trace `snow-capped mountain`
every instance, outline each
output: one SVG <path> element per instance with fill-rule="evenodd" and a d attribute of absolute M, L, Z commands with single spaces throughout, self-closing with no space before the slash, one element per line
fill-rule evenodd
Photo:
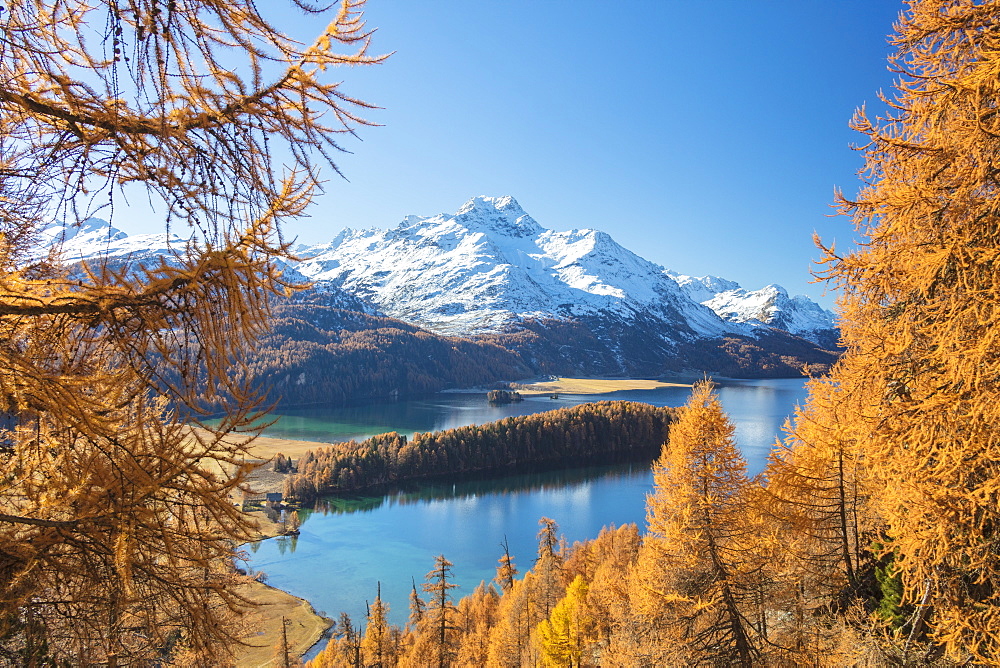
<path fill-rule="evenodd" d="M 161 260 L 169 264 L 174 263 L 187 249 L 188 239 L 174 234 L 162 233 L 129 235 L 99 218 L 91 217 L 76 226 L 53 225 L 41 231 L 38 258 L 47 255 L 49 249 L 57 249 L 61 261 L 66 264 L 103 259 L 113 266 L 129 265 L 134 268 L 159 264 Z M 292 298 L 293 302 L 320 304 L 339 309 L 357 311 L 370 315 L 381 315 L 373 304 L 353 295 L 328 286 L 319 295 L 314 291 L 299 293 Z M 308 284 L 311 280 L 300 273 L 295 265 L 283 263 L 282 270 L 284 277 L 291 283 Z"/>
<path fill-rule="evenodd" d="M 779 329 L 812 340 L 825 335 L 836 328 L 833 313 L 824 309 L 806 296 L 790 296 L 786 290 L 779 285 L 772 284 L 755 291 L 746 290 L 734 282 L 714 276 L 692 277 L 668 271 L 664 272 L 680 285 L 689 297 L 714 311 L 721 318 L 730 322 Z"/>
<path fill-rule="evenodd" d="M 711 276 L 697 278 L 676 274 L 620 246 L 607 233 L 591 229 L 554 231 L 543 228 L 510 197 L 475 197 L 454 213 L 429 217 L 407 216 L 395 229 L 344 230 L 328 243 L 295 250 L 303 260 L 285 267 L 286 276 L 295 282 L 313 281 L 314 289 L 287 302 L 283 317 L 298 307 L 305 313 L 317 306 L 399 320 L 440 335 L 478 337 L 513 352 L 525 366 L 541 373 L 629 374 L 642 375 L 688 371 L 733 375 L 794 375 L 806 364 L 825 366 L 834 361 L 837 335 L 832 314 L 805 297 L 793 297 L 776 284 L 751 292 L 734 282 Z M 68 263 L 104 256 L 112 262 L 143 264 L 184 251 L 185 240 L 173 234 L 128 235 L 95 218 L 75 228 L 52 227 L 44 232 Z M 305 319 L 318 328 L 322 323 L 311 316 Z"/>
<path fill-rule="evenodd" d="M 297 269 L 322 286 L 335 286 L 373 301 L 386 314 L 440 333 L 467 335 L 495 331 L 527 318 L 566 318 L 610 313 L 626 319 L 648 311 L 687 333 L 710 334 L 719 330 L 718 319 L 709 310 L 691 302 L 675 283 L 662 275 L 662 269 L 616 244 L 607 234 L 593 230 L 555 232 L 543 229 L 510 197 L 474 197 L 455 214 L 423 218 L 409 215 L 395 230 L 344 231 L 328 244 L 299 251 L 308 258 Z"/>
<path fill-rule="evenodd" d="M 750 333 L 755 327 L 773 327 L 801 335 L 833 328 L 832 315 L 805 297 L 790 297 L 777 285 L 754 292 L 743 290 L 738 284 L 714 277 L 694 278 L 674 274 L 618 245 L 608 234 L 590 228 L 560 232 L 544 229 L 510 197 L 477 197 L 468 201 L 456 214 L 427 217 L 409 216 L 392 230 L 345 230 L 328 244 L 300 249 L 300 254 L 308 258 L 297 269 L 320 286 L 337 287 L 370 300 L 386 314 L 440 333 L 468 335 L 499 331 L 524 319 L 608 318 L 629 321 L 639 317 L 663 322 L 665 338 L 676 340 Z"/>
<path fill-rule="evenodd" d="M 60 252 L 63 263 L 71 263 L 103 257 L 107 257 L 117 262 L 144 262 L 162 257 L 170 257 L 185 250 L 186 240 L 174 234 L 161 233 L 136 235 L 129 235 L 99 218 L 89 218 L 77 226 L 53 225 L 41 231 L 42 245 L 47 249 L 55 246 Z"/>

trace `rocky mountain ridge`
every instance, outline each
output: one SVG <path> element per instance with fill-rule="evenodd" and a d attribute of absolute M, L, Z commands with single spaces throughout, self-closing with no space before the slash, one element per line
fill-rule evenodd
<path fill-rule="evenodd" d="M 341 289 L 369 300 L 386 314 L 439 333 L 467 336 L 502 331 L 527 319 L 619 318 L 626 321 L 650 318 L 664 322 L 664 336 L 678 341 L 735 334 L 748 335 L 758 328 L 776 328 L 814 341 L 826 340 L 835 328 L 833 315 L 805 296 L 792 296 L 775 284 L 756 291 L 746 290 L 734 282 L 711 276 L 696 278 L 673 273 L 620 246 L 606 233 L 590 228 L 559 232 L 543 228 L 510 197 L 475 197 L 454 214 L 429 217 L 408 216 L 396 229 L 344 230 L 330 243 L 298 249 L 306 259 L 296 268 L 321 289 Z"/>
<path fill-rule="evenodd" d="M 355 378 L 351 391 L 331 385 L 328 393 L 348 401 L 351 398 L 399 395 L 463 383 L 441 369 L 459 366 L 475 376 L 466 385 L 542 373 L 635 376 L 683 373 L 748 376 L 797 376 L 806 365 L 822 370 L 836 359 L 837 334 L 832 314 L 805 297 L 791 296 L 776 284 L 752 292 L 729 280 L 707 275 L 698 279 L 672 272 L 618 245 L 608 233 L 586 228 L 562 232 L 547 230 L 526 213 L 512 197 L 474 197 L 456 213 L 429 217 L 408 216 L 395 229 L 344 230 L 328 243 L 296 249 L 301 261 L 284 267 L 288 278 L 314 286 L 303 295 L 281 302 L 275 312 L 276 331 L 257 352 L 262 385 L 274 385 L 292 365 L 297 370 L 293 383 L 290 376 L 280 384 L 300 401 L 319 402 L 326 386 L 358 366 L 359 350 L 372 349 L 370 386 Z M 64 263 L 105 258 L 114 263 L 146 264 L 184 252 L 186 240 L 168 233 L 128 236 L 103 221 L 90 219 L 77 228 L 53 227 L 42 233 L 60 249 Z M 437 362 L 425 369 L 410 358 L 414 351 Z M 447 349 L 460 357 L 446 363 Z M 304 365 L 294 361 L 305 356 L 315 362 Z"/>

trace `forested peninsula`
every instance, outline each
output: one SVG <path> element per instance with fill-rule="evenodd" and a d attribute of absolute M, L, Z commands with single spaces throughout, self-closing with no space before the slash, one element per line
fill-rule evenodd
<path fill-rule="evenodd" d="M 529 415 L 508 418 L 483 425 L 474 425 L 432 433 L 415 433 L 412 438 L 393 432 L 363 440 L 338 443 L 306 452 L 297 462 L 297 471 L 287 476 L 284 483 L 284 496 L 301 504 L 313 502 L 320 495 L 352 492 L 418 479 L 458 474 L 504 470 L 525 465 L 550 465 L 567 462 L 606 461 L 647 454 L 654 457 L 666 440 L 677 409 L 626 401 L 603 401 Z M 275 466 L 282 467 L 285 458 L 277 456 Z"/>

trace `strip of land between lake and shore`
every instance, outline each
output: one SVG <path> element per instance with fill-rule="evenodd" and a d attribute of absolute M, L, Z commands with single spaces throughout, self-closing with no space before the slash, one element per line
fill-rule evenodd
<path fill-rule="evenodd" d="M 282 617 L 287 621 L 288 639 L 294 656 L 302 656 L 314 644 L 320 641 L 324 633 L 332 624 L 332 620 L 318 615 L 307 602 L 288 593 L 259 582 L 250 583 L 246 594 L 261 606 L 256 612 L 260 619 L 248 641 L 257 647 L 245 649 L 238 654 L 236 665 L 240 668 L 255 668 L 269 664 L 274 658 L 277 644 L 280 640 Z M 512 383 L 509 388 L 525 396 L 539 396 L 565 394 L 609 394 L 625 390 L 645 390 L 666 387 L 684 387 L 690 384 L 644 379 L 620 378 L 555 378 L 530 382 Z M 307 452 L 329 445 L 328 443 L 259 436 L 250 443 L 249 454 L 255 459 L 266 461 L 278 454 L 297 460 Z M 252 487 L 259 492 L 281 491 L 284 476 L 262 468 L 252 474 Z M 267 517 L 261 509 L 248 513 L 258 522 L 260 540 L 281 536 L 281 528 Z M 486 393 L 486 387 L 451 391 L 467 393 Z"/>
<path fill-rule="evenodd" d="M 555 379 L 516 383 L 511 383 L 511 389 L 525 396 L 541 396 L 557 394 L 607 394 L 627 390 L 647 390 L 668 387 L 690 387 L 692 383 L 678 382 L 666 382 L 657 380 L 625 378 L 557 378 Z M 306 452 L 331 444 L 327 442 L 298 440 L 259 436 L 250 445 L 251 454 L 256 458 L 267 460 L 279 453 L 296 460 Z M 473 388 L 469 389 L 445 390 L 444 393 L 471 393 L 486 394 L 487 388 Z"/>
<path fill-rule="evenodd" d="M 276 659 L 282 640 L 282 624 L 284 620 L 290 660 L 302 657 L 317 643 L 322 640 L 326 632 L 333 625 L 333 620 L 317 614 L 309 602 L 292 594 L 253 579 L 242 586 L 240 593 L 259 606 L 249 614 L 256 618 L 251 618 L 248 625 L 253 631 L 243 640 L 248 644 L 237 649 L 234 659 L 235 668 L 266 668 L 277 664 Z M 258 541 L 282 536 L 279 525 L 269 519 L 261 509 L 247 512 L 258 523 Z"/>
<path fill-rule="evenodd" d="M 506 388 L 519 393 L 523 396 L 533 396 L 557 394 L 606 394 L 626 390 L 646 390 L 667 387 L 690 387 L 691 383 L 679 382 L 668 382 L 652 379 L 630 378 L 574 378 L 559 377 L 555 378 L 525 382 L 524 381 L 508 383 Z M 445 389 L 442 393 L 485 393 L 488 388 Z"/>

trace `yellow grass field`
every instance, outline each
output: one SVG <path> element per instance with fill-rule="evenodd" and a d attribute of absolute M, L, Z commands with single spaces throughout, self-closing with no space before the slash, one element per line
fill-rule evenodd
<path fill-rule="evenodd" d="M 293 663 L 318 641 L 331 622 L 317 615 L 306 601 L 285 592 L 257 582 L 248 583 L 246 594 L 261 606 L 250 614 L 256 617 L 248 620 L 253 632 L 246 640 L 251 646 L 242 648 L 237 652 L 235 664 L 237 668 L 261 668 L 283 665 L 279 659 L 279 650 L 281 642 L 281 622 L 283 617 L 286 621 L 286 631 L 289 647 L 289 656 Z"/>
<path fill-rule="evenodd" d="M 297 461 L 307 450 L 313 450 L 330 444 L 321 442 L 293 440 L 260 436 L 251 444 L 250 451 L 254 458 L 269 459 L 279 452 Z"/>
<path fill-rule="evenodd" d="M 665 387 L 690 387 L 690 384 L 661 382 L 656 380 L 638 379 L 588 378 L 560 378 L 553 381 L 546 381 L 517 385 L 516 390 L 523 395 L 562 394 L 597 394 L 608 393 L 625 390 L 644 390 Z"/>

